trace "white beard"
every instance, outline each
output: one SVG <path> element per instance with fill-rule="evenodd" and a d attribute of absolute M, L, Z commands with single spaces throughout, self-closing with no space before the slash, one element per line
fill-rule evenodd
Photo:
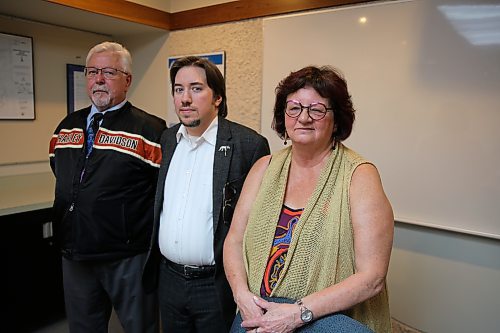
<path fill-rule="evenodd" d="M 92 88 L 92 95 L 91 99 L 94 105 L 99 108 L 107 107 L 110 103 L 111 101 L 111 97 L 107 88 L 108 87 L 102 86 L 97 85 Z M 100 92 L 96 95 L 94 92 L 99 90 L 104 92 Z"/>

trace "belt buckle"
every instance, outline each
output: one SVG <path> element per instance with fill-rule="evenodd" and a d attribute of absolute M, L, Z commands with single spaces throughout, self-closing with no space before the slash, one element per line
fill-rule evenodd
<path fill-rule="evenodd" d="M 184 276 L 185 275 L 187 277 L 193 277 L 195 276 L 191 273 L 193 272 L 189 272 L 188 269 L 193 269 L 193 270 L 198 268 L 198 266 L 192 265 L 183 265 Z"/>

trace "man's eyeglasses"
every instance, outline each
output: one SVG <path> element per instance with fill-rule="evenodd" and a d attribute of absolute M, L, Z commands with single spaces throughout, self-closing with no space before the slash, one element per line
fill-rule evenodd
<path fill-rule="evenodd" d="M 226 225 L 230 225 L 234 211 L 234 207 L 236 203 L 236 196 L 237 192 L 235 188 L 229 183 L 226 183 L 224 187 L 223 188 L 223 220 Z"/>
<path fill-rule="evenodd" d="M 303 109 L 306 109 L 310 118 L 314 120 L 320 120 L 324 118 L 329 110 L 333 110 L 333 108 L 328 108 L 325 104 L 318 102 L 312 103 L 308 106 L 302 105 L 299 101 L 293 100 L 288 100 L 286 103 L 285 113 L 292 118 L 298 118 L 302 112 Z"/>
<path fill-rule="evenodd" d="M 104 77 L 104 78 L 109 79 L 115 79 L 121 73 L 126 75 L 130 74 L 126 72 L 121 70 L 109 67 L 103 68 L 89 67 L 85 67 L 84 72 L 86 78 L 91 79 L 95 78 L 99 73 L 100 71 Z"/>

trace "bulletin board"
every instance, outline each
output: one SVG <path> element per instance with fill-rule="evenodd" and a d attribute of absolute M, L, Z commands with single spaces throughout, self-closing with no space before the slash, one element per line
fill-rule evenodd
<path fill-rule="evenodd" d="M 31 120 L 35 119 L 34 86 L 33 63 L 33 47 L 32 38 L 28 37 L 10 34 L 0 33 L 0 119 L 8 119 Z"/>
<path fill-rule="evenodd" d="M 308 65 L 332 65 L 344 73 L 357 112 L 352 135 L 345 143 L 376 165 L 381 175 L 384 187 L 393 207 L 397 221 L 481 236 L 500 239 L 500 26 L 498 1 L 480 1 L 466 2 L 454 0 L 382 1 L 381 2 L 263 19 L 264 39 L 262 132 L 269 140 L 272 148 L 280 149 L 284 144 L 270 128 L 276 88 L 279 81 L 294 71 Z"/>

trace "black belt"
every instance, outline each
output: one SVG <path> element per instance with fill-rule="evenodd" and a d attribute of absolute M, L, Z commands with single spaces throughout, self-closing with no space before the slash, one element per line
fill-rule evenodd
<path fill-rule="evenodd" d="M 188 265 L 178 264 L 171 261 L 164 257 L 162 257 L 162 263 L 177 273 L 181 275 L 186 278 L 202 278 L 214 276 L 216 270 L 215 265 L 202 265 L 204 266 Z"/>

